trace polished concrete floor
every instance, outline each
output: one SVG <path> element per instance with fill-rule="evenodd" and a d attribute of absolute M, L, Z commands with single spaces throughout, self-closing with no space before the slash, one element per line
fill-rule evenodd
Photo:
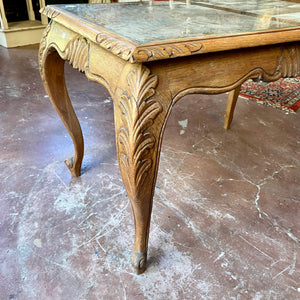
<path fill-rule="evenodd" d="M 123 186 L 118 167 L 115 146 L 112 101 L 104 88 L 86 79 L 83 75 L 66 65 L 66 79 L 72 101 L 81 123 L 85 139 L 85 154 L 82 177 L 72 179 L 64 163 L 65 158 L 73 155 L 73 147 L 70 137 L 51 105 L 38 73 L 37 45 L 7 50 L 0 46 L 0 299 L 82 299 L 86 300 L 109 299 L 300 299 L 300 113 L 290 114 L 243 99 L 239 99 L 231 130 L 223 130 L 223 117 L 226 105 L 226 95 L 207 96 L 199 95 L 187 96 L 176 104 L 166 127 L 154 200 L 149 246 L 148 268 L 144 274 L 138 276 L 133 273 L 129 261 L 133 238 L 133 220 L 130 204 Z"/>

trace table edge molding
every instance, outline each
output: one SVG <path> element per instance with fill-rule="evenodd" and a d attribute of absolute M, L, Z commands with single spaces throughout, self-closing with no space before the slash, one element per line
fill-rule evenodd
<path fill-rule="evenodd" d="M 173 40 L 169 40 L 142 44 L 138 44 L 103 27 L 85 21 L 70 13 L 68 14 L 56 7 L 48 6 L 40 10 L 41 13 L 71 30 L 80 34 L 126 61 L 133 63 L 137 63 L 181 57 L 212 52 L 216 52 L 276 44 L 280 41 L 281 43 L 300 41 L 300 28 L 296 27 L 240 33 L 241 34 L 231 34 L 223 36 L 196 37 L 186 38 L 179 41 Z"/>

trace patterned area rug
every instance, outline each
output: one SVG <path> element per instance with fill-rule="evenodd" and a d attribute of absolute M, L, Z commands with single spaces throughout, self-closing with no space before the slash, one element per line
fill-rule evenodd
<path fill-rule="evenodd" d="M 252 80 L 247 81 L 242 85 L 240 95 L 253 100 L 259 103 L 281 109 L 288 112 L 295 112 L 300 106 L 300 77 L 297 78 L 289 78 L 281 79 L 277 81 L 269 83 L 263 82 L 255 82 Z"/>

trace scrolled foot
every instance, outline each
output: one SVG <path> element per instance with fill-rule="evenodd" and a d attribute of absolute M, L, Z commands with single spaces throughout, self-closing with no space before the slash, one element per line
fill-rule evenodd
<path fill-rule="evenodd" d="M 134 271 L 137 275 L 142 274 L 145 270 L 146 269 L 147 255 L 145 252 L 140 252 L 134 251 L 132 253 L 130 261 L 133 267 Z"/>
<path fill-rule="evenodd" d="M 81 176 L 80 175 L 80 165 L 79 168 L 75 166 L 77 165 L 75 164 L 74 163 L 74 157 L 72 157 L 70 158 L 65 159 L 65 163 L 67 167 L 68 167 L 70 171 L 72 176 L 75 177 Z"/>

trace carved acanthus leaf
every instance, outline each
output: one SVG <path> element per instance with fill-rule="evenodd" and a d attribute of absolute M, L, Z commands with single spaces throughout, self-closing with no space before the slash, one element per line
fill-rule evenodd
<path fill-rule="evenodd" d="M 77 37 L 69 42 L 64 52 L 64 53 L 61 54 L 62 58 L 68 60 L 71 65 L 75 68 L 80 70 L 81 71 L 85 71 L 89 66 L 89 46 L 88 42 L 85 38 L 81 37 Z"/>
<path fill-rule="evenodd" d="M 201 52 L 203 48 L 202 43 L 196 42 L 188 42 L 184 44 L 175 44 L 163 45 L 144 47 L 138 47 L 133 54 L 131 60 L 137 62 L 149 61 L 156 60 L 172 58 L 191 55 L 197 54 Z"/>
<path fill-rule="evenodd" d="M 126 171 L 127 179 L 130 189 L 140 186 L 143 182 L 148 171 L 152 166 L 152 150 L 156 142 L 154 135 L 150 130 L 154 120 L 162 110 L 162 105 L 153 97 L 155 94 L 155 89 L 157 85 L 158 79 L 156 75 L 150 75 L 150 71 L 146 67 L 142 66 L 128 74 L 127 79 L 128 86 L 121 96 L 120 107 L 122 114 L 123 125 L 118 132 L 118 141 L 120 146 L 121 162 Z M 128 191 L 134 194 L 134 190 Z"/>

